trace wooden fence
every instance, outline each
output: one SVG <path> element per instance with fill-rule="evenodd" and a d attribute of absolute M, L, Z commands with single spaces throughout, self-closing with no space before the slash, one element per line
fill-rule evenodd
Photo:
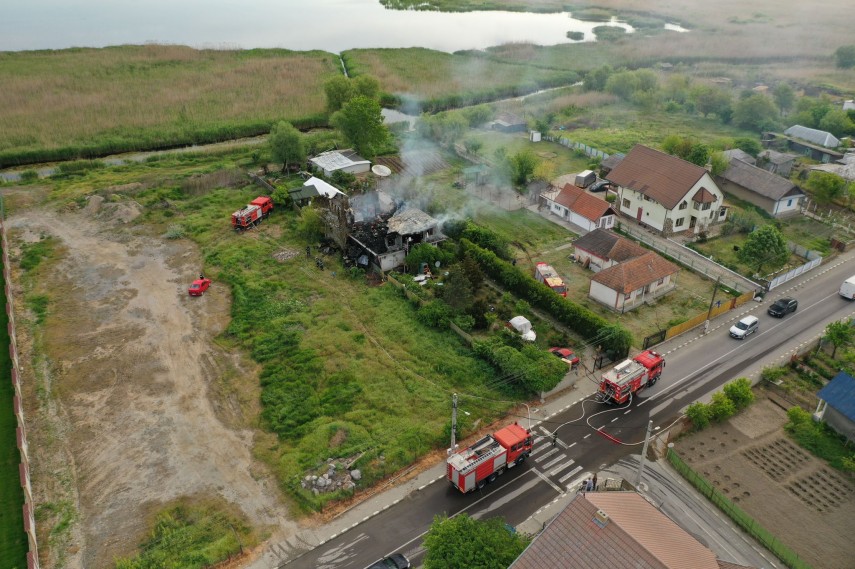
<path fill-rule="evenodd" d="M 708 319 L 712 319 L 754 299 L 754 291 L 750 291 L 745 293 L 726 302 L 722 302 L 718 305 L 714 306 L 707 312 L 703 312 L 684 322 L 668 329 L 665 336 L 666 340 L 674 337 L 702 324 Z"/>

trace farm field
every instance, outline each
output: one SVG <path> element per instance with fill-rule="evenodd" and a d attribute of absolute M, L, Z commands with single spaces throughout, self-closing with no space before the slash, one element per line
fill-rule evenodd
<path fill-rule="evenodd" d="M 774 536 L 779 539 L 811 566 L 832 569 L 848 569 L 855 554 L 855 548 L 849 534 L 850 521 L 855 515 L 855 486 L 851 480 L 796 444 L 782 429 L 787 419 L 785 411 L 770 400 L 762 396 L 762 390 L 757 390 L 758 399 L 753 405 L 725 422 L 681 438 L 676 442 L 675 449 L 683 460 Z"/>

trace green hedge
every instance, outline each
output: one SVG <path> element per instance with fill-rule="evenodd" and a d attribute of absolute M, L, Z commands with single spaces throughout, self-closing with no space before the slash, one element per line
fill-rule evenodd
<path fill-rule="evenodd" d="M 543 310 L 559 322 L 578 333 L 584 338 L 601 346 L 612 359 L 619 359 L 626 356 L 632 343 L 632 334 L 620 325 L 612 324 L 589 310 L 557 294 L 550 288 L 534 279 L 510 263 L 502 260 L 494 253 L 479 246 L 464 237 L 460 242 L 460 257 L 468 254 L 478 261 L 485 273 L 513 293 L 529 302 L 532 306 Z"/>

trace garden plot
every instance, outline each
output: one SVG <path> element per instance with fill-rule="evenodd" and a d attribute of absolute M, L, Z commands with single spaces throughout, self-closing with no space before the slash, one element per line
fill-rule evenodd
<path fill-rule="evenodd" d="M 687 463 L 757 522 L 789 547 L 811 566 L 832 569 L 849 569 L 855 556 L 855 543 L 851 538 L 851 520 L 855 518 L 855 484 L 843 474 L 831 468 L 792 441 L 783 430 L 787 414 L 768 399 L 759 399 L 756 403 L 730 420 L 679 440 L 675 449 Z"/>

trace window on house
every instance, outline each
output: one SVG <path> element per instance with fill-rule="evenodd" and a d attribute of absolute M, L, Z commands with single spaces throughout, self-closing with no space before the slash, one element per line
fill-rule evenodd
<path fill-rule="evenodd" d="M 693 209 L 698 210 L 699 210 L 699 202 L 693 202 Z"/>
<path fill-rule="evenodd" d="M 719 217 L 723 217 L 726 215 L 727 211 L 728 210 L 724 207 L 720 207 L 719 212 Z"/>
<path fill-rule="evenodd" d="M 657 286 L 659 286 L 663 285 L 665 280 L 664 278 L 660 278 L 657 283 Z"/>
<path fill-rule="evenodd" d="M 702 210 L 704 210 L 705 211 L 710 209 L 711 207 L 711 203 L 707 202 L 707 203 L 702 204 Z"/>
<path fill-rule="evenodd" d="M 787 207 L 790 207 L 792 204 L 793 200 L 791 199 L 789 199 L 787 203 Z"/>
<path fill-rule="evenodd" d="M 682 201 L 684 202 L 680 203 L 679 208 L 680 210 L 684 210 L 687 209 L 688 205 L 686 201 Z"/>
<path fill-rule="evenodd" d="M 682 227 L 684 223 L 685 219 L 686 218 L 680 218 L 675 221 L 675 227 Z"/>
<path fill-rule="evenodd" d="M 625 197 L 622 201 L 622 206 L 626 208 L 629 208 L 630 206 L 630 200 L 626 198 Z"/>

